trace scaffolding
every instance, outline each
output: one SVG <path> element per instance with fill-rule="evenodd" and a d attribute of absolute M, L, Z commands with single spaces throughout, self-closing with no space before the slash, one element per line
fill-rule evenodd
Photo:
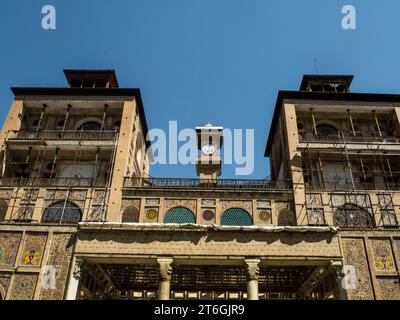
<path fill-rule="evenodd" d="M 72 192 L 77 188 L 91 189 L 90 201 L 85 201 L 86 206 L 80 206 L 81 214 L 89 213 L 92 208 L 93 194 L 99 190 L 103 193 L 99 215 L 92 220 L 101 221 L 106 220 L 106 215 L 118 142 L 118 128 L 114 130 L 112 135 L 105 134 L 105 139 L 110 140 L 111 144 L 103 145 L 86 145 L 82 143 L 87 141 L 88 135 L 82 134 L 83 129 L 71 139 L 70 131 L 66 130 L 69 117 L 72 106 L 68 104 L 61 131 L 57 131 L 41 130 L 41 125 L 48 105 L 44 103 L 34 132 L 37 134 L 31 135 L 20 134 L 23 130 L 17 132 L 13 131 L 8 132 L 5 142 L 1 160 L 2 172 L 0 179 L 0 188 L 13 190 L 9 196 L 9 203 L 3 202 L 0 206 L 1 210 L 9 210 L 8 220 L 19 222 L 28 222 L 32 221 L 34 209 L 42 211 L 42 216 L 48 207 L 48 203 L 63 202 L 60 223 L 63 223 L 64 214 L 70 209 L 68 205 L 71 199 Z M 72 166 L 72 176 L 67 178 L 56 175 L 58 163 L 67 166 Z M 104 104 L 100 133 L 92 136 L 102 138 L 105 131 L 105 123 L 107 115 L 108 105 Z M 37 204 L 38 193 L 41 188 L 51 189 L 51 198 L 44 194 L 43 205 Z M 61 146 L 56 144 L 49 144 L 48 140 L 64 140 L 73 140 Z M 91 170 L 90 179 L 80 176 L 86 165 L 90 167 L 86 171 Z M 56 198 L 58 191 L 65 191 L 64 199 Z M 95 147 L 95 158 L 88 161 L 88 156 Z M 65 146 L 70 147 L 74 145 L 73 159 Z M 11 158 L 12 147 L 18 145 L 18 150 Z M 101 158 L 101 150 L 105 150 L 110 153 Z M 20 113 L 20 118 L 24 120 L 24 127 L 28 127 L 24 118 Z M 63 159 L 61 150 L 65 153 Z"/>
<path fill-rule="evenodd" d="M 394 171 L 390 153 L 385 150 L 381 150 L 386 141 L 394 141 L 399 142 L 398 137 L 385 137 L 380 120 L 374 110 L 370 119 L 374 125 L 375 135 L 375 139 L 359 139 L 359 134 L 352 115 L 349 108 L 347 111 L 350 131 L 350 137 L 337 129 L 337 136 L 324 137 L 320 137 L 314 109 L 311 107 L 310 112 L 311 126 L 313 134 L 313 138 L 309 139 L 303 139 L 302 155 L 303 177 L 305 185 L 306 193 L 310 195 L 311 199 L 315 199 L 319 192 L 330 192 L 330 206 L 333 213 L 335 209 L 332 198 L 336 193 L 345 194 L 347 198 L 358 195 L 364 194 L 371 191 L 382 193 L 390 197 L 389 203 L 393 204 L 393 193 L 400 190 L 400 186 L 397 180 L 400 175 L 400 171 Z M 376 214 L 373 210 L 371 203 L 364 198 L 364 202 L 358 205 L 372 214 Z M 349 146 L 354 143 L 361 144 L 365 147 L 363 153 L 353 147 L 350 152 Z M 325 148 L 313 148 L 313 142 L 325 143 L 329 143 L 329 146 Z M 329 165 L 340 163 L 344 166 L 342 170 L 330 170 Z M 324 163 L 323 156 L 331 156 L 328 162 Z M 333 175 L 338 181 L 331 181 L 327 179 Z M 359 162 L 359 170 L 354 168 L 356 160 Z M 374 170 L 368 169 L 368 163 L 373 164 Z M 311 201 L 311 209 L 314 210 L 314 201 Z M 339 161 L 332 161 L 336 158 L 339 157 Z M 344 179 L 340 180 L 340 173 Z M 376 183 L 381 179 L 383 183 Z"/>

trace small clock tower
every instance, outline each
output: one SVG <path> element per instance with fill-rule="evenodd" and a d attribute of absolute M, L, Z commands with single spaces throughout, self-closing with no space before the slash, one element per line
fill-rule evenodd
<path fill-rule="evenodd" d="M 221 173 L 221 161 L 220 150 L 222 146 L 223 140 L 222 134 L 223 130 L 223 126 L 214 126 L 211 124 L 206 124 L 208 125 L 196 127 L 198 149 L 200 150 L 200 153 L 196 160 L 196 172 L 200 179 L 201 180 L 216 180 Z"/>

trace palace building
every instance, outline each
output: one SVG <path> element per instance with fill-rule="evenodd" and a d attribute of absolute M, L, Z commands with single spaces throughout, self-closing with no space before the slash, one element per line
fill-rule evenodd
<path fill-rule="evenodd" d="M 400 299 L 400 95 L 355 93 L 350 92 L 352 75 L 304 75 L 299 91 L 279 91 L 265 153 L 270 162 L 271 178 L 267 180 L 219 179 L 222 163 L 218 150 L 223 147 L 223 127 L 209 125 L 197 127 L 199 155 L 196 164 L 197 179 L 154 178 L 149 176 L 149 159 L 145 156 L 150 144 L 145 138 L 148 130 L 140 89 L 120 88 L 114 70 L 64 70 L 69 86 L 64 88 L 11 88 L 15 96 L 0 134 L 0 299 L 68 300 L 81 299 L 265 299 Z"/>

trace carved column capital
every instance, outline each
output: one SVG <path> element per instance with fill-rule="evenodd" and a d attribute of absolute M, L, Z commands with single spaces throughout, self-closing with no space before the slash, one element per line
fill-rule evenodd
<path fill-rule="evenodd" d="M 172 269 L 173 259 L 171 258 L 159 258 L 158 257 L 157 262 L 159 265 L 159 274 L 160 280 L 171 280 L 172 274 Z"/>
<path fill-rule="evenodd" d="M 259 267 L 260 259 L 245 259 L 245 261 L 246 275 L 248 280 L 258 280 L 259 274 Z"/>

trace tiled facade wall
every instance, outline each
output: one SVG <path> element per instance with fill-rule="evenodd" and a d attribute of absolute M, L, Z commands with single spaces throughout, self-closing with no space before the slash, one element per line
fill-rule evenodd
<path fill-rule="evenodd" d="M 42 299 L 47 300 L 58 300 L 63 299 L 66 286 L 66 282 L 69 270 L 70 262 L 74 246 L 75 233 L 71 230 L 59 229 L 57 227 L 49 228 L 20 228 L 0 227 L 0 284 L 2 288 L 3 299 L 20 300 Z"/>
<path fill-rule="evenodd" d="M 380 236 L 377 234 L 370 234 L 369 237 L 367 231 L 363 237 L 351 237 L 347 231 L 346 236 L 341 238 L 342 252 L 345 265 L 351 265 L 355 267 L 355 286 L 357 287 L 348 290 L 351 299 L 371 299 L 400 300 L 400 283 L 399 279 L 400 271 L 400 238 L 398 234 L 390 237 Z"/>
<path fill-rule="evenodd" d="M 189 209 L 196 217 L 196 223 L 201 224 L 220 224 L 221 217 L 226 210 L 233 208 L 239 208 L 244 210 L 251 216 L 254 225 L 295 225 L 294 213 L 290 208 L 290 203 L 283 201 L 277 201 L 271 198 L 263 198 L 251 200 L 239 200 L 216 198 L 191 198 L 144 197 L 142 198 L 123 198 L 121 211 L 123 216 L 122 221 L 150 223 L 162 223 L 167 211 L 176 207 L 183 207 Z M 133 212 L 137 212 L 138 221 L 132 221 L 128 218 L 124 219 L 124 216 L 131 217 Z"/>

